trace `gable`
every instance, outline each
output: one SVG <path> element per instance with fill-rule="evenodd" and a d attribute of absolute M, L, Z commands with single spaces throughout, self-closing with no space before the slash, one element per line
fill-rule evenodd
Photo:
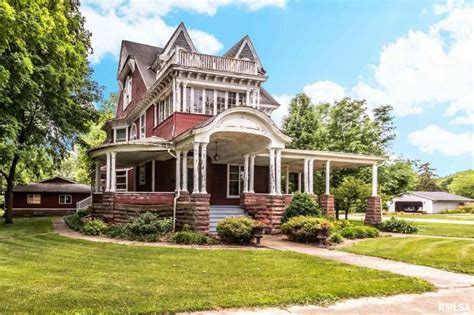
<path fill-rule="evenodd" d="M 71 183 L 75 184 L 75 182 L 66 178 L 58 176 L 50 178 L 40 181 L 38 182 L 41 183 L 58 184 L 71 184 Z"/>
<path fill-rule="evenodd" d="M 172 45 L 170 49 L 170 51 L 172 51 L 178 46 L 183 48 L 189 51 L 192 51 L 192 49 L 185 36 L 182 31 L 181 31 Z"/>
<path fill-rule="evenodd" d="M 180 24 L 175 31 L 171 37 L 166 45 L 165 45 L 161 56 L 167 56 L 177 47 L 181 47 L 191 52 L 197 52 L 187 30 L 183 23 Z"/>
<path fill-rule="evenodd" d="M 250 60 L 255 61 L 255 58 L 250 48 L 247 43 L 245 43 L 245 47 L 244 45 L 238 57 L 239 58 L 246 58 Z"/>

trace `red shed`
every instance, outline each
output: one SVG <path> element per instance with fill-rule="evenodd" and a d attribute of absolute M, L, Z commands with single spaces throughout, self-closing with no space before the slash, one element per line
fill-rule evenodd
<path fill-rule="evenodd" d="M 91 188 L 87 185 L 78 183 L 63 177 L 57 176 L 49 178 L 36 183 L 32 183 L 25 185 L 18 185 L 14 188 L 13 207 L 13 216 L 30 216 L 53 215 L 63 215 L 74 212 L 76 208 L 76 203 L 91 196 Z"/>

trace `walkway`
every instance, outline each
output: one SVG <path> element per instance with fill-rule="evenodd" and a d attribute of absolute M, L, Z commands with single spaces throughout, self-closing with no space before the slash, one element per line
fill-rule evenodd
<path fill-rule="evenodd" d="M 396 218 L 414 222 L 431 223 L 457 224 L 464 225 L 474 225 L 474 221 L 463 220 L 441 219 L 425 218 L 421 218 L 399 217 L 395 216 Z M 364 219 L 364 215 L 353 214 L 349 214 L 348 219 L 351 220 L 362 220 Z M 382 220 L 384 221 L 388 220 L 393 216 L 382 216 Z"/>
<path fill-rule="evenodd" d="M 315 247 L 315 246 L 296 243 L 287 241 L 277 236 L 265 236 L 262 240 L 262 244 L 267 247 L 278 250 L 287 250 L 337 261 L 349 264 L 391 272 L 407 276 L 416 277 L 423 279 L 431 283 L 440 289 L 455 288 L 462 288 L 469 287 L 474 285 L 474 276 L 445 271 L 429 267 L 410 264 L 381 258 L 359 255 L 351 253 L 325 249 Z"/>

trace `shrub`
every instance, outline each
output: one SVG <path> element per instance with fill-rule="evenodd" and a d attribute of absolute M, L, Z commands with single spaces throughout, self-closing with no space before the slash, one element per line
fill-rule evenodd
<path fill-rule="evenodd" d="M 212 238 L 202 234 L 196 232 L 186 231 L 179 231 L 181 232 L 177 232 L 171 237 L 171 241 L 176 243 L 179 244 L 200 244 L 198 245 L 207 244 L 215 244 L 216 240 Z"/>
<path fill-rule="evenodd" d="M 334 226 L 333 231 L 339 231 L 344 228 L 349 227 L 354 225 L 348 220 L 338 220 L 333 223 Z"/>
<path fill-rule="evenodd" d="M 321 213 L 319 206 L 310 195 L 306 193 L 302 193 L 296 192 L 294 195 L 292 200 L 287 208 L 284 213 L 281 220 L 282 223 L 287 222 L 290 218 L 300 216 L 319 216 Z"/>
<path fill-rule="evenodd" d="M 93 219 L 84 224 L 84 225 L 82 229 L 84 234 L 89 235 L 99 235 L 108 228 L 107 227 L 107 226 L 102 220 L 98 219 Z"/>
<path fill-rule="evenodd" d="M 390 219 L 379 224 L 379 228 L 384 231 L 391 232 L 407 234 L 411 234 L 416 233 L 418 232 L 418 228 L 415 224 L 402 219 L 398 219 L 394 217 L 390 218 Z"/>
<path fill-rule="evenodd" d="M 124 225 L 122 224 L 115 224 L 110 226 L 102 233 L 109 237 L 114 238 L 127 238 L 127 231 Z"/>
<path fill-rule="evenodd" d="M 328 238 L 328 241 L 335 243 L 339 243 L 338 244 L 343 242 L 343 238 L 341 234 L 338 232 L 334 232 L 336 233 L 332 233 Z"/>
<path fill-rule="evenodd" d="M 450 210 L 445 210 L 440 212 L 440 213 L 445 214 L 474 214 L 474 204 L 466 204 L 468 205 L 459 206 L 458 208 Z"/>
<path fill-rule="evenodd" d="M 222 241 L 226 243 L 243 244 L 249 244 L 253 236 L 253 230 L 256 225 L 257 224 L 255 220 L 245 217 L 228 217 L 219 221 L 216 229 L 219 236 Z"/>
<path fill-rule="evenodd" d="M 351 226 L 347 226 L 339 230 L 340 235 L 343 237 L 348 239 L 369 238 L 379 237 L 379 232 L 376 228 L 368 226 L 358 226 L 355 225 Z"/>
<path fill-rule="evenodd" d="M 65 216 L 63 219 L 70 229 L 81 232 L 83 225 L 80 219 L 80 216 L 76 213 Z"/>
<path fill-rule="evenodd" d="M 290 219 L 286 223 L 282 224 L 281 228 L 283 233 L 288 236 L 290 240 L 308 243 L 317 241 L 318 232 L 324 229 L 328 230 L 332 228 L 332 224 L 328 220 L 321 218 L 310 216 L 298 216 Z"/>
<path fill-rule="evenodd" d="M 88 208 L 81 209 L 76 212 L 76 213 L 80 218 L 85 217 L 91 215 L 91 211 L 92 211 L 91 207 L 86 207 Z"/>
<path fill-rule="evenodd" d="M 129 220 L 129 223 L 125 224 L 125 227 L 128 232 L 133 235 L 140 236 L 155 234 L 156 235 L 162 235 L 171 232 L 173 227 L 173 222 L 171 218 L 160 219 L 158 216 L 150 212 L 147 212 L 140 215 Z"/>

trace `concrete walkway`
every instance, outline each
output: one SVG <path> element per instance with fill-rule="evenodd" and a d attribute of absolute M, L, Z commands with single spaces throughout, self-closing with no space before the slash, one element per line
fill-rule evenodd
<path fill-rule="evenodd" d="M 394 216 L 394 217 L 408 221 L 416 222 L 433 223 L 455 224 L 466 225 L 474 225 L 474 221 L 462 220 L 443 219 L 423 218 L 412 218 L 408 217 Z M 362 220 L 364 219 L 364 215 L 359 215 L 349 214 L 348 219 L 351 220 Z M 388 220 L 393 216 L 382 216 L 382 220 L 384 221 Z"/>
<path fill-rule="evenodd" d="M 458 288 L 464 288 L 474 286 L 474 276 L 445 271 L 429 267 L 416 265 L 375 257 L 366 256 L 350 253 L 320 248 L 310 245 L 301 244 L 287 241 L 278 236 L 265 236 L 262 240 L 262 244 L 271 249 L 292 251 L 305 254 L 319 257 L 349 264 L 391 272 L 407 276 L 416 277 L 423 279 L 431 283 L 439 289 Z"/>

